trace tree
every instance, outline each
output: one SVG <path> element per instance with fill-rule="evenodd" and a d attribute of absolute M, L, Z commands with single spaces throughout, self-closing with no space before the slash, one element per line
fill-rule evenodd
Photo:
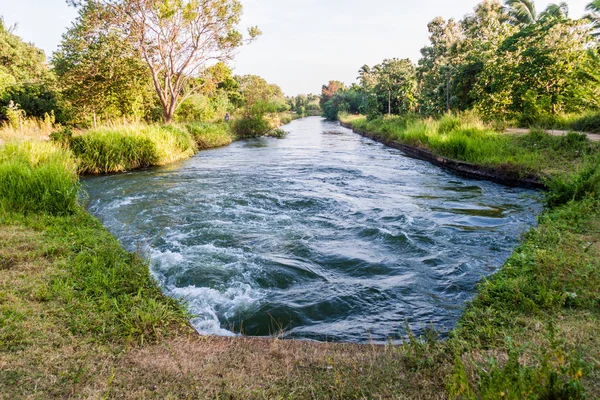
<path fill-rule="evenodd" d="M 581 68 L 587 58 L 586 50 L 589 38 L 588 32 L 581 21 L 574 21 L 560 15 L 556 16 L 548 14 L 535 23 L 524 27 L 504 41 L 493 60 L 486 65 L 478 85 L 479 90 L 477 107 L 484 115 L 497 117 L 511 114 L 521 115 L 523 123 L 529 123 L 543 117 L 561 112 L 576 112 L 585 108 L 585 100 L 580 94 L 589 91 L 585 88 L 592 83 L 581 76 Z"/>
<path fill-rule="evenodd" d="M 592 35 L 596 37 L 600 37 L 600 0 L 594 0 L 587 5 L 586 9 L 589 13 L 585 17 L 590 21 L 592 28 Z"/>
<path fill-rule="evenodd" d="M 421 50 L 422 56 L 418 63 L 417 74 L 419 85 L 419 111 L 427 115 L 442 114 L 447 108 L 447 100 L 449 93 L 449 89 L 455 62 L 455 51 L 459 42 L 463 36 L 461 25 L 451 18 L 448 22 L 439 17 L 428 23 L 430 45 Z"/>
<path fill-rule="evenodd" d="M 326 103 L 339 91 L 345 89 L 345 84 L 339 81 L 329 81 L 328 85 L 322 85 L 322 92 L 320 100 L 320 104 L 322 109 Z"/>
<path fill-rule="evenodd" d="M 373 67 L 373 73 L 375 76 L 375 84 L 373 91 L 378 98 L 383 99 L 382 104 L 387 104 L 387 110 L 388 115 L 392 115 L 392 109 L 398 114 L 402 114 L 413 110 L 415 104 L 416 84 L 416 71 L 414 66 L 409 59 L 398 59 L 394 58 L 385 60 L 380 64 Z"/>
<path fill-rule="evenodd" d="M 55 114 L 60 122 L 64 122 L 65 118 L 62 108 L 61 96 L 57 89 L 56 78 L 53 72 L 48 69 L 44 52 L 33 45 L 25 42 L 14 33 L 16 26 L 6 28 L 3 21 L 0 17 L 0 120 L 7 119 L 7 108 L 18 110 L 28 116 L 43 118 L 47 115 Z"/>
<path fill-rule="evenodd" d="M 146 63 L 163 111 L 163 121 L 170 124 L 178 107 L 184 100 L 200 89 L 193 79 L 212 61 L 225 61 L 232 58 L 234 50 L 244 43 L 243 35 L 237 30 L 242 10 L 241 3 L 237 0 L 179 0 L 175 1 L 159 0 L 87 0 L 87 4 L 97 8 L 97 28 L 117 33 L 135 49 L 137 53 Z M 257 37 L 261 32 L 254 27 L 249 29 L 250 40 Z M 70 0 L 73 5 L 82 6 L 82 1 Z"/>
<path fill-rule="evenodd" d="M 72 106 L 75 123 L 87 125 L 92 122 L 96 124 L 97 117 L 107 120 L 120 118 L 137 119 L 154 119 L 153 113 L 157 106 L 147 65 L 141 60 L 133 47 L 114 31 L 97 29 L 96 22 L 98 8 L 93 4 L 86 4 L 79 9 L 79 16 L 71 28 L 64 34 L 59 49 L 53 54 L 52 63 L 63 93 Z"/>
<path fill-rule="evenodd" d="M 4 74 L 11 75 L 15 81 L 23 83 L 29 83 L 36 82 L 44 78 L 48 74 L 48 69 L 44 52 L 33 45 L 25 42 L 18 36 L 14 32 L 16 26 L 9 28 L 5 27 L 4 22 L 0 17 L 0 71 Z"/>
<path fill-rule="evenodd" d="M 537 19 L 537 13 L 534 0 L 506 0 L 505 2 L 507 10 L 507 14 L 510 16 L 512 24 L 519 25 L 528 25 L 534 23 Z"/>

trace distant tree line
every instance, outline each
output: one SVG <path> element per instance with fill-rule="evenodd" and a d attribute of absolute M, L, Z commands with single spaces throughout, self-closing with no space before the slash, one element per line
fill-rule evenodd
<path fill-rule="evenodd" d="M 310 115 L 320 115 L 321 111 L 320 100 L 320 96 L 313 94 L 300 94 L 302 95 L 287 97 L 287 103 L 289 106 L 291 111 L 296 112 L 299 116 Z"/>
<path fill-rule="evenodd" d="M 487 119 L 517 119 L 523 123 L 533 122 L 562 113 L 575 113 L 600 110 L 600 0 L 595 0 L 587 6 L 588 13 L 583 19 L 571 19 L 566 3 L 552 4 L 539 13 L 532 0 L 507 0 L 502 4 L 496 0 L 485 0 L 460 21 L 438 17 L 429 23 L 430 43 L 421 50 L 421 57 L 416 66 L 408 59 L 387 59 L 373 67 L 366 65 L 359 69 L 358 82 L 347 88 L 342 82 L 332 81 L 323 86 L 321 104 L 326 118 L 336 119 L 338 112 L 361 113 L 373 118 L 387 114 L 419 113 L 428 117 L 450 112 L 475 110 Z"/>

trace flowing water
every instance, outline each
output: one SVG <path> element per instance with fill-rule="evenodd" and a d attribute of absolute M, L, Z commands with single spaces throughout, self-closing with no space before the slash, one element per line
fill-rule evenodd
<path fill-rule="evenodd" d="M 151 270 L 167 295 L 186 300 L 196 328 L 202 334 L 282 335 L 295 338 L 363 342 L 393 340 L 408 323 L 417 332 L 430 325 L 446 333 L 458 320 L 465 302 L 474 295 L 476 283 L 497 269 L 517 245 L 519 236 L 535 223 L 535 215 L 542 209 L 535 191 L 504 187 L 497 184 L 460 178 L 425 162 L 405 157 L 402 153 L 355 134 L 337 124 L 314 117 L 295 121 L 283 128 L 290 133 L 284 140 L 265 138 L 237 142 L 228 147 L 201 152 L 185 162 L 139 172 L 84 179 L 84 187 L 89 197 L 89 208 L 129 251 L 143 251 L 151 257 Z"/>

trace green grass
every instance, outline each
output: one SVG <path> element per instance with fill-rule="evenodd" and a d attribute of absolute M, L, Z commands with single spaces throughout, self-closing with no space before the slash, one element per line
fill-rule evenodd
<path fill-rule="evenodd" d="M 35 212 L 41 212 L 53 215 L 73 213 L 77 206 L 77 194 L 79 187 L 76 172 L 75 161 L 70 151 L 61 148 L 50 143 L 38 142 L 13 142 L 0 147 L 0 208 L 28 213 Z"/>
<path fill-rule="evenodd" d="M 80 173 L 88 173 L 92 174 L 120 172 L 157 165 L 164 165 L 190 157 L 196 152 L 196 144 L 188 132 L 176 126 L 159 126 L 129 125 L 118 127 L 100 128 L 84 132 L 82 135 L 73 137 L 70 146 L 78 161 Z"/>
<path fill-rule="evenodd" d="M 571 201 L 561 206 L 549 209 L 539 217 L 539 225 L 525 236 L 522 244 L 507 261 L 499 272 L 479 285 L 477 297 L 467 307 L 449 342 L 459 348 L 462 358 L 455 365 L 467 364 L 471 373 L 467 383 L 462 378 L 463 398 L 499 398 L 501 393 L 509 393 L 508 398 L 581 398 L 586 390 L 592 399 L 600 395 L 600 341 L 595 328 L 600 320 L 600 185 L 594 191 L 578 201 Z M 461 386 L 460 373 L 451 381 L 454 387 Z M 466 395 L 469 390 L 474 396 Z"/>
<path fill-rule="evenodd" d="M 231 125 L 228 123 L 222 122 L 220 123 L 189 123 L 185 125 L 186 130 L 190 133 L 197 144 L 199 150 L 221 147 L 231 144 L 235 139 L 232 132 Z"/>
<path fill-rule="evenodd" d="M 77 159 L 80 174 L 92 174 L 113 173 L 127 171 L 154 166 L 164 165 L 188 158 L 200 150 L 224 146 L 229 144 L 235 139 L 229 125 L 225 123 L 190 123 L 164 126 L 160 125 L 132 125 L 105 127 L 89 130 L 66 140 Z M 59 142 L 64 139 L 57 133 L 54 137 Z"/>
<path fill-rule="evenodd" d="M 365 118 L 353 118 L 341 115 L 340 119 L 358 131 L 371 133 L 388 140 L 392 140 L 412 146 L 427 149 L 438 155 L 453 159 L 484 166 L 501 168 L 521 176 L 532 174 L 549 177 L 568 172 L 576 172 L 585 164 L 589 163 L 591 158 L 597 159 L 600 144 L 591 142 L 583 135 L 573 133 L 563 137 L 555 137 L 539 131 L 534 131 L 527 135 L 508 135 L 496 132 L 472 115 L 466 114 L 461 116 L 447 115 L 438 120 L 428 119 L 424 120 L 414 116 L 383 118 L 369 121 Z"/>

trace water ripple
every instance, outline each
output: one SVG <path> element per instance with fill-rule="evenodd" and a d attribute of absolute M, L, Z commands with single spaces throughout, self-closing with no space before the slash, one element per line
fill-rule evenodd
<path fill-rule="evenodd" d="M 238 142 L 226 148 L 204 151 L 190 160 L 161 168 L 126 174 L 84 179 L 84 187 L 89 195 L 89 208 L 130 251 L 144 250 L 152 257 L 151 270 L 167 294 L 185 300 L 194 316 L 193 325 L 203 334 L 231 335 L 235 334 L 262 335 L 277 334 L 297 338 L 381 343 L 402 333 L 406 322 L 417 332 L 430 323 L 445 333 L 455 325 L 465 301 L 473 296 L 477 282 L 497 269 L 518 243 L 519 235 L 533 225 L 540 206 L 534 192 L 504 187 L 493 183 L 461 179 L 427 163 L 402 156 L 399 151 L 361 137 L 336 124 L 309 117 L 286 126 L 289 136 L 283 140 L 265 138 Z"/>

